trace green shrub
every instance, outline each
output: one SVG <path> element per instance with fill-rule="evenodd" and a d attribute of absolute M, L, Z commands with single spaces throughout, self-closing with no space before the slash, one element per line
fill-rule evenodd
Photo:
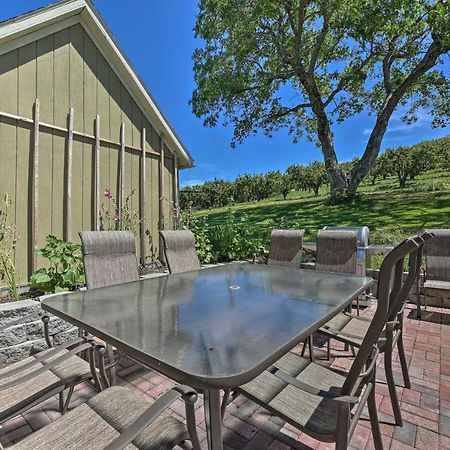
<path fill-rule="evenodd" d="M 46 236 L 46 245 L 37 251 L 38 255 L 48 259 L 51 264 L 50 268 L 41 268 L 31 275 L 30 282 L 30 287 L 39 291 L 47 293 L 70 291 L 76 289 L 85 282 L 82 257 L 81 246 L 58 238 L 53 235 Z"/>
<path fill-rule="evenodd" d="M 180 219 L 177 224 L 177 228 L 190 229 L 195 236 L 196 242 L 196 249 L 200 260 L 203 264 L 236 260 L 242 260 L 254 257 L 256 255 L 265 253 L 264 241 L 266 240 L 264 234 L 256 234 L 246 215 L 237 218 L 235 212 L 229 209 L 222 224 L 214 225 L 209 224 L 207 215 L 200 218 L 193 218 L 190 208 L 187 212 L 182 214 Z"/>
<path fill-rule="evenodd" d="M 215 262 L 219 262 L 235 260 L 243 260 L 254 257 L 254 256 L 264 251 L 263 246 L 260 238 L 253 233 L 252 228 L 248 220 L 247 214 L 237 218 L 235 212 L 229 209 L 226 214 L 224 223 L 217 225 L 211 226 L 208 231 Z"/>
<path fill-rule="evenodd" d="M 207 217 L 196 218 L 192 216 L 191 208 L 188 208 L 187 212 L 181 212 L 174 224 L 174 229 L 188 229 L 192 231 L 196 240 L 196 249 L 199 259 L 202 264 L 207 264 L 213 262 L 214 258 L 208 232 L 208 224 Z"/>

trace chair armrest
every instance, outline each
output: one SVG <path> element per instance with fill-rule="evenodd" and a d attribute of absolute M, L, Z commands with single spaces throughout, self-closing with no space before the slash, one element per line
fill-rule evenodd
<path fill-rule="evenodd" d="M 330 400 L 347 403 L 351 405 L 356 404 L 359 400 L 358 398 L 353 396 L 343 395 L 339 393 L 329 391 L 325 391 L 314 387 L 299 380 L 291 376 L 282 370 L 275 366 L 271 366 L 268 371 L 282 380 L 288 383 L 288 384 L 311 394 Z"/>
<path fill-rule="evenodd" d="M 143 413 L 133 422 L 121 432 L 119 436 L 108 445 L 104 450 L 120 450 L 126 447 L 140 434 L 149 426 L 176 400 L 182 397 L 186 404 L 189 404 L 193 406 L 197 399 L 197 392 L 188 386 L 181 385 L 173 388 L 160 397 Z"/>

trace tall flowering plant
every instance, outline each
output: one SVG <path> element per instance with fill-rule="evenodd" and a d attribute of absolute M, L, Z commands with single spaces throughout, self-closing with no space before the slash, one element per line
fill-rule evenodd
<path fill-rule="evenodd" d="M 104 191 L 104 197 L 111 202 L 111 207 L 109 208 L 103 203 L 101 204 L 100 215 L 100 230 L 127 230 L 132 232 L 136 235 L 139 233 L 140 219 L 138 211 L 131 208 L 131 199 L 135 192 L 134 188 L 125 198 L 124 204 L 120 207 L 115 197 L 110 189 L 106 188 Z"/>

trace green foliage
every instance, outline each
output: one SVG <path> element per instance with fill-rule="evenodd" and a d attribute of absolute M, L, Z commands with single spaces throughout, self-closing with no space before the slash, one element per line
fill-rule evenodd
<path fill-rule="evenodd" d="M 30 282 L 30 288 L 47 293 L 70 291 L 76 289 L 85 282 L 82 258 L 81 246 L 58 238 L 53 235 L 46 236 L 46 245 L 37 251 L 37 254 L 47 259 L 50 263 L 50 268 L 41 268 L 31 275 Z"/>
<path fill-rule="evenodd" d="M 212 263 L 214 259 L 213 251 L 208 232 L 208 221 L 206 216 L 200 217 L 193 217 L 191 207 L 189 206 L 186 211 L 182 211 L 175 225 L 175 229 L 188 229 L 192 231 L 196 240 L 196 249 L 200 262 L 204 264 Z"/>
<path fill-rule="evenodd" d="M 192 110 L 199 117 L 203 117 L 205 126 L 215 126 L 221 122 L 234 126 L 233 146 L 261 130 L 269 137 L 278 129 L 286 129 L 295 142 L 304 135 L 321 147 L 332 189 L 355 190 L 375 162 L 389 121 L 398 106 L 407 108 L 402 120 L 407 124 L 417 121 L 420 109 L 430 113 L 433 127 L 445 127 L 450 121 L 450 75 L 444 59 L 450 48 L 450 2 L 446 0 L 398 0 L 391 2 L 379 0 L 316 0 L 308 1 L 200 0 L 194 34 L 202 40 L 193 55 L 194 71 L 196 86 L 191 99 Z M 338 165 L 332 128 L 364 110 L 370 111 L 375 118 L 373 127 L 361 152 L 362 156 L 348 175 Z"/>
<path fill-rule="evenodd" d="M 414 180 L 408 182 L 407 187 L 400 190 L 395 176 L 389 176 L 374 187 L 369 183 L 363 184 L 360 189 L 362 196 L 357 202 L 335 205 L 329 204 L 327 196 L 323 192 L 316 197 L 311 193 L 301 191 L 291 192 L 289 200 L 285 201 L 277 198 L 267 199 L 260 202 L 237 204 L 232 207 L 237 221 L 242 216 L 247 217 L 247 225 L 251 231 L 253 239 L 267 249 L 271 228 L 298 228 L 305 229 L 305 241 L 315 241 L 318 230 L 328 225 L 345 226 L 368 226 L 371 231 L 371 242 L 375 244 L 397 243 L 402 239 L 426 228 L 445 228 L 449 226 L 450 208 L 450 172 L 440 169 L 433 172 L 420 173 Z M 195 212 L 193 216 L 197 219 L 205 219 L 209 227 L 225 223 L 229 207 Z M 427 187 L 432 185 L 436 190 Z M 376 258 L 372 258 L 375 264 Z"/>
<path fill-rule="evenodd" d="M 215 262 L 238 260 L 245 260 L 265 251 L 260 239 L 255 237 L 252 225 L 249 221 L 247 215 L 242 215 L 236 218 L 236 213 L 229 208 L 221 224 L 214 225 L 209 227 L 208 233 L 211 244 Z"/>
<path fill-rule="evenodd" d="M 0 281 L 6 281 L 11 299 L 18 300 L 20 296 L 17 285 L 15 271 L 15 267 L 13 259 L 13 255 L 17 240 L 18 239 L 15 225 L 11 223 L 11 220 L 9 216 L 12 204 L 11 200 L 6 193 L 0 206 Z"/>
<path fill-rule="evenodd" d="M 250 175 L 246 174 L 238 176 L 234 182 L 216 180 L 199 185 L 186 187 L 181 190 L 180 197 L 181 209 L 192 207 L 199 209 L 208 209 L 231 205 L 235 203 L 243 203 L 251 201 L 261 201 L 275 195 L 281 195 L 285 200 L 292 189 L 312 190 L 318 195 L 320 188 L 328 182 L 324 165 L 316 161 L 307 166 L 290 166 L 284 174 L 279 171 L 272 171 L 265 174 Z"/>
<path fill-rule="evenodd" d="M 264 253 L 264 248 L 260 237 L 255 237 L 253 227 L 247 216 L 243 215 L 237 218 L 235 212 L 229 209 L 225 215 L 223 223 L 212 225 L 208 222 L 207 216 L 197 218 L 193 216 L 190 210 L 182 215 L 182 219 L 180 224 L 180 228 L 189 229 L 194 233 L 196 241 L 196 248 L 200 261 L 204 264 L 236 260 L 241 260 L 251 258 L 258 254 Z"/>

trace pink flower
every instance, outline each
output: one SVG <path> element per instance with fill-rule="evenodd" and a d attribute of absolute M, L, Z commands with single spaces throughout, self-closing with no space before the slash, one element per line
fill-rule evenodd
<path fill-rule="evenodd" d="M 113 196 L 111 190 L 107 188 L 106 190 L 105 188 L 104 195 L 104 196 L 108 198 L 112 198 Z"/>
<path fill-rule="evenodd" d="M 120 221 L 120 216 L 116 214 L 116 215 L 113 216 L 113 220 L 116 222 Z"/>

